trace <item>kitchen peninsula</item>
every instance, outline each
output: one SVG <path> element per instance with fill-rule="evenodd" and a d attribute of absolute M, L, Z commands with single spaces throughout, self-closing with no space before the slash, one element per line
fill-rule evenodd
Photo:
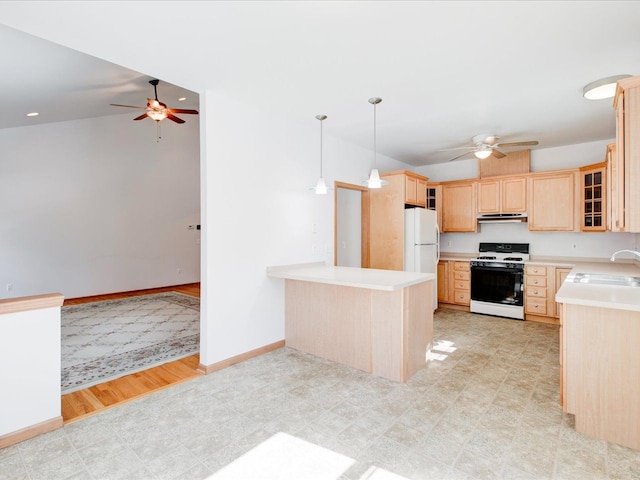
<path fill-rule="evenodd" d="M 322 262 L 309 264 L 267 267 L 267 276 L 285 279 L 285 342 L 289 347 L 402 383 L 426 365 L 426 356 L 433 344 L 433 286 L 434 274 L 372 269 L 327 266 Z"/>
<path fill-rule="evenodd" d="M 576 431 L 638 450 L 640 450 L 640 388 L 638 381 L 640 371 L 640 287 L 630 286 L 583 283 L 580 277 L 602 275 L 606 278 L 640 278 L 640 267 L 630 263 L 585 263 L 575 266 L 557 293 L 556 300 L 561 303 L 560 327 L 561 403 L 565 411 L 575 415 Z"/>

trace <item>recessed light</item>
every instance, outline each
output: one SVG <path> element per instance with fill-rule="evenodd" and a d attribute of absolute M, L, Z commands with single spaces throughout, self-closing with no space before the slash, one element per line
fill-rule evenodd
<path fill-rule="evenodd" d="M 26 116 L 30 117 L 34 117 L 39 115 L 39 112 L 29 112 L 31 113 L 27 113 Z"/>
<path fill-rule="evenodd" d="M 181 101 L 181 102 L 186 100 L 186 97 L 181 97 L 177 99 L 179 100 L 177 101 Z"/>
<path fill-rule="evenodd" d="M 615 94 L 617 81 L 631 76 L 632 75 L 618 75 L 605 78 L 592 82 L 584 87 L 583 91 L 583 95 L 586 99 L 595 100 L 609 98 L 613 97 Z"/>

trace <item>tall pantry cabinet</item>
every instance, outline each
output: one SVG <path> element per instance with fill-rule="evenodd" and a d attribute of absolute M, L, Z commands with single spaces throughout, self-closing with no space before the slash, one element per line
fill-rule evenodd
<path fill-rule="evenodd" d="M 381 178 L 390 182 L 389 184 L 379 189 L 370 189 L 370 268 L 393 270 L 404 270 L 404 214 L 405 206 L 413 207 L 426 205 L 426 191 L 428 178 L 405 170 L 382 173 Z"/>

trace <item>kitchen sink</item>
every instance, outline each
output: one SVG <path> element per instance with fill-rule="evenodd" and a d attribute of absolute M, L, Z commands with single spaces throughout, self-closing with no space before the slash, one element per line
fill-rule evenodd
<path fill-rule="evenodd" d="M 640 276 L 620 275 L 589 273 L 576 273 L 572 280 L 573 283 L 619 286 L 640 287 Z"/>

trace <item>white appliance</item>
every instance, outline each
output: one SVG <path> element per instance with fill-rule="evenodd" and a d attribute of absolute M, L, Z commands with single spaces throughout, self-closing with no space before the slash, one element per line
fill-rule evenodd
<path fill-rule="evenodd" d="M 433 300 L 434 310 L 438 307 L 437 296 L 437 267 L 440 256 L 439 243 L 440 232 L 437 223 L 437 216 L 436 211 L 423 208 L 412 208 L 405 210 L 405 238 L 404 261 L 404 270 L 413 272 L 434 273 L 436 277 L 433 282 L 434 288 Z"/>

